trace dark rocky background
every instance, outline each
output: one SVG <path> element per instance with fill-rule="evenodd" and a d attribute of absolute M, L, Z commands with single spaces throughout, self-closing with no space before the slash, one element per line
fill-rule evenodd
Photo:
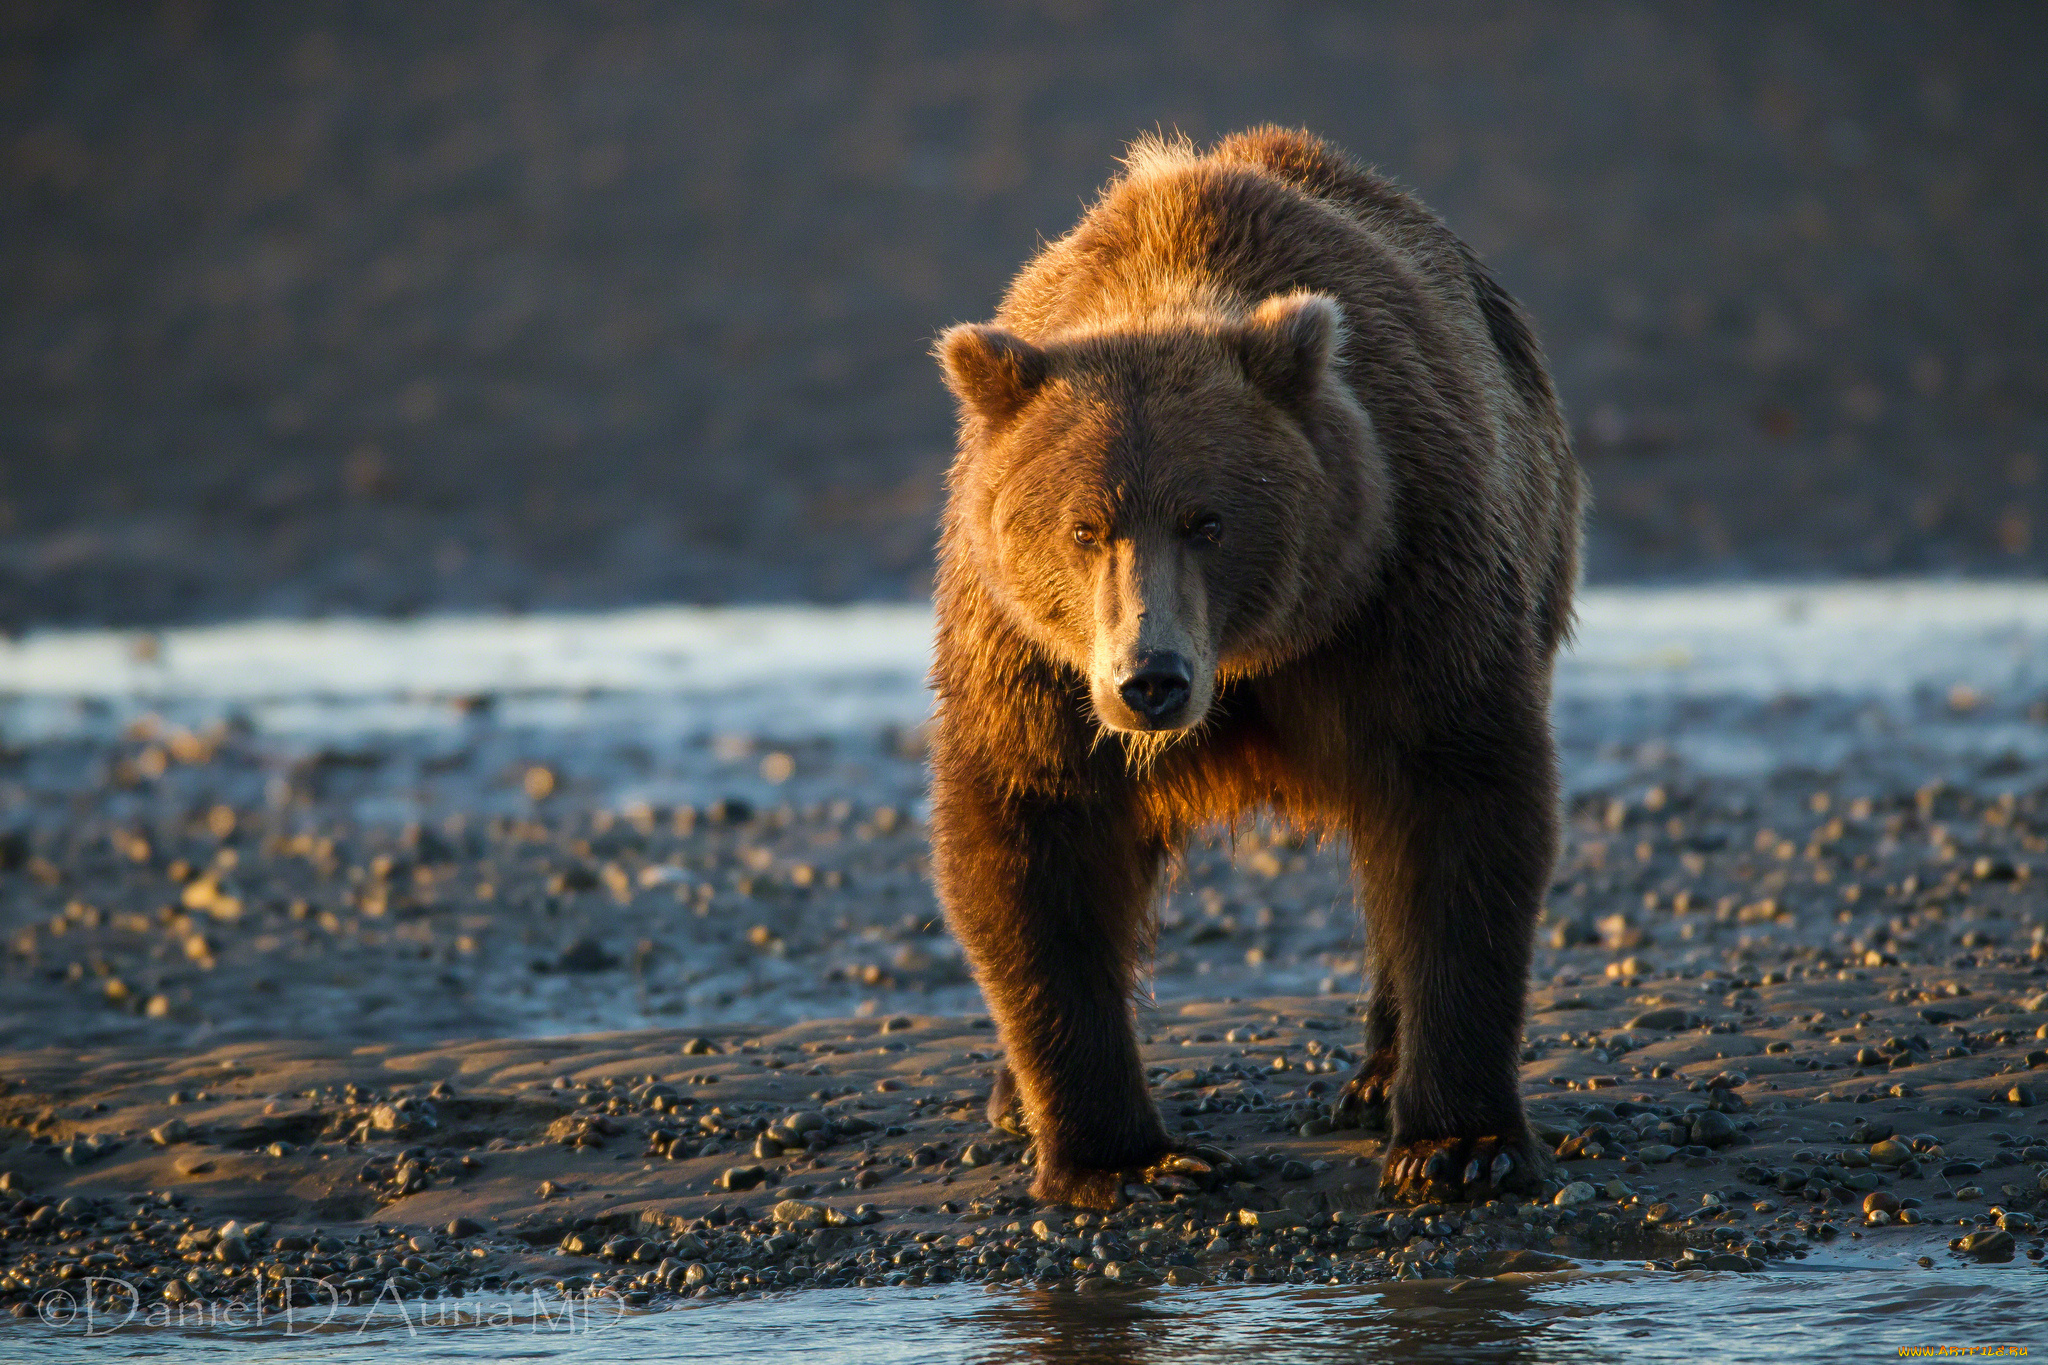
<path fill-rule="evenodd" d="M 177 622 L 241 615 L 913 595 L 923 591 L 951 417 L 925 350 L 941 325 L 983 315 L 1037 239 L 1064 231 L 1132 133 L 1162 125 L 1204 139 L 1262 119 L 1310 125 L 1412 184 L 1489 258 L 1540 318 L 1599 498 L 1590 566 L 1596 580 L 1939 572 L 2036 573 L 2048 562 L 2047 13 L 2034 4 L 1761 5 L 949 4 L 31 3 L 0 6 L 0 624 Z"/>

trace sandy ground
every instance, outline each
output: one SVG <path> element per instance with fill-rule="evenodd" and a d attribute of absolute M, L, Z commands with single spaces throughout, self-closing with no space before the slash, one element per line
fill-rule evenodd
<path fill-rule="evenodd" d="M 923 596 L 952 416 L 928 348 L 940 328 L 981 317 L 1041 238 L 1065 231 L 1132 135 L 1165 126 L 1205 140 L 1266 119 L 1314 127 L 1418 189 L 1534 310 L 1597 495 L 1589 558 L 1596 578 L 2037 571 L 2048 562 L 2043 519 L 2048 101 L 2041 83 L 2011 79 L 2015 55 L 2044 47 L 2040 6 L 1987 1 L 1832 8 L 1748 3 L 1270 4 L 907 3 L 878 6 L 563 7 L 534 0 L 268 5 L 16 0 L 0 12 L 0 464 L 0 629 L 301 615 Z"/>
<path fill-rule="evenodd" d="M 578 678 L 539 679 L 526 695 L 286 698 L 249 668 L 244 698 L 106 696 L 79 703 L 13 693 L 0 787 L 0 1028 L 0 1294 L 21 1305 L 62 1279 L 109 1270 L 199 1299 L 237 1291 L 254 1271 L 421 1292 L 537 1284 L 706 1297 L 800 1284 L 1020 1278 L 1092 1289 L 1122 1280 L 1337 1279 L 1541 1269 L 1551 1256 L 1767 1260 L 1854 1238 L 1885 1256 L 2040 1256 L 2041 1177 L 2048 1172 L 2048 814 L 2041 788 L 2048 708 L 2030 602 L 1941 624 L 1912 593 L 1892 598 L 1890 626 L 1825 593 L 1752 620 L 1724 599 L 1590 599 L 1586 638 L 1559 676 L 1569 823 L 1533 970 L 1523 1084 L 1562 1169 L 1541 1204 L 1399 1214 L 1371 1209 L 1377 1135 L 1326 1131 L 1326 1102 L 1356 1060 L 1360 960 L 1342 851 L 1263 824 L 1195 841 L 1167 893 L 1140 1025 L 1168 1124 L 1234 1157 L 1086 1223 L 1027 1202 L 1026 1146 L 980 1117 L 998 1050 L 929 891 L 918 731 L 874 720 L 915 704 L 915 669 L 879 645 L 845 681 L 852 727 L 827 734 L 692 728 L 678 716 L 763 717 L 681 694 L 589 689 L 660 654 L 594 650 Z M 1780 690 L 1787 668 L 1845 635 L 1861 646 L 1838 691 Z"/>

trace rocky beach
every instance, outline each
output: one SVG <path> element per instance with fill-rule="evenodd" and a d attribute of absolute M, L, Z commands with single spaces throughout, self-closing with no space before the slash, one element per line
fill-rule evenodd
<path fill-rule="evenodd" d="M 1000 1050 L 936 910 L 926 873 L 915 619 L 840 623 L 870 643 L 856 670 L 802 704 L 847 722 L 822 733 L 760 723 L 797 703 L 735 673 L 718 695 L 671 692 L 590 640 L 586 674 L 494 698 L 450 672 L 439 691 L 293 699 L 255 675 L 238 701 L 181 692 L 179 664 L 213 637 L 151 636 L 159 694 L 56 699 L 61 659 L 15 647 L 1 788 L 6 1052 L 0 1060 L 0 1299 L 19 1316 L 89 1280 L 122 1281 L 149 1303 L 444 1297 L 537 1289 L 643 1307 L 799 1289 L 986 1282 L 1092 1294 L 1184 1286 L 1566 1275 L 1614 1263 L 1740 1272 L 1849 1250 L 1922 1274 L 1965 1262 L 2040 1262 L 2048 1155 L 2048 812 L 2039 778 L 2048 728 L 2039 603 L 1933 587 L 1903 594 L 1593 599 L 1557 700 L 1570 812 L 1529 993 L 1523 1093 L 1559 1168 L 1539 1198 L 1466 1207 L 1376 1208 L 1378 1134 L 1333 1128 L 1330 1101 L 1359 1058 L 1361 962 L 1343 850 L 1264 823 L 1197 839 L 1164 895 L 1139 1032 L 1161 1111 L 1190 1150 L 1182 1166 L 1101 1216 L 1032 1203 L 1029 1142 L 984 1117 Z M 1796 660 L 1855 649 L 1834 690 L 1793 688 Z"/>

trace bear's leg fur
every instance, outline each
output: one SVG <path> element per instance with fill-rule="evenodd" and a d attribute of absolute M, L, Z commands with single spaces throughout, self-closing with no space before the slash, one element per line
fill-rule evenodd
<path fill-rule="evenodd" d="M 1381 1132 L 1386 1127 L 1391 1087 L 1399 1065 L 1399 1006 L 1383 962 L 1375 960 L 1370 964 L 1373 979 L 1365 1019 L 1365 1040 L 1366 1058 L 1338 1094 L 1332 1113 L 1341 1126 Z"/>
<path fill-rule="evenodd" d="M 1505 1189 L 1527 1189 L 1552 1167 L 1529 1133 L 1517 1084 L 1523 1008 L 1534 928 L 1553 862 L 1558 826 L 1553 740 L 1541 704 L 1533 698 L 1480 709 L 1460 729 L 1400 761 L 1374 830 L 1358 830 L 1371 938 L 1398 1003 L 1398 1039 L 1388 1097 L 1390 1133 L 1382 1175 L 1382 1195 L 1397 1201 L 1486 1199 Z"/>
<path fill-rule="evenodd" d="M 998 1028 L 1008 1065 L 991 1099 L 991 1119 L 1001 1122 L 1014 1102 L 1036 1147 L 1035 1196 L 1050 1201 L 1104 1209 L 1120 1202 L 1123 1184 L 1171 1152 L 1171 1145 L 1147 1089 L 1134 1031 L 1133 990 L 1138 961 L 1146 946 L 1149 902 L 1165 849 L 1139 832 L 1128 812 L 1099 802 L 1077 803 L 991 795 L 981 784 L 941 780 L 935 791 L 936 872 L 952 925 L 969 958 Z"/>

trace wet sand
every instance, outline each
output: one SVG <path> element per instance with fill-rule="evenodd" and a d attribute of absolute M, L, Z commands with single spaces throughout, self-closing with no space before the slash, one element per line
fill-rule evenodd
<path fill-rule="evenodd" d="M 1171 1186 L 1129 1186 L 1126 1209 L 1093 1217 L 1033 1204 L 1027 1146 L 982 1118 L 997 1053 L 985 1017 L 931 1016 L 822 1020 L 771 1030 L 663 1030 L 434 1045 L 249 1042 L 166 1057 L 152 1049 L 46 1049 L 6 1056 L 6 1298 L 20 1304 L 87 1274 L 129 1281 L 145 1296 L 218 1298 L 290 1276 L 367 1298 L 532 1287 L 618 1293 L 632 1303 L 819 1286 L 1025 1281 L 1092 1292 L 1128 1283 L 1311 1283 L 1548 1271 L 1590 1258 L 1645 1258 L 1666 1268 L 1750 1269 L 1845 1238 L 1905 1259 L 2042 1257 L 2037 1209 L 2048 1153 L 2041 1108 L 2048 989 L 2036 966 L 1888 967 L 1606 980 L 1534 990 L 1523 1080 L 1539 1132 L 1561 1155 L 1558 1178 L 1531 1202 L 1378 1210 L 1374 1137 L 1329 1129 L 1326 1100 L 1355 1060 L 1355 1009 L 1334 997 L 1282 997 L 1143 1011 L 1145 1057 L 1170 1125 L 1186 1142 L 1223 1148 L 1235 1161 Z"/>

